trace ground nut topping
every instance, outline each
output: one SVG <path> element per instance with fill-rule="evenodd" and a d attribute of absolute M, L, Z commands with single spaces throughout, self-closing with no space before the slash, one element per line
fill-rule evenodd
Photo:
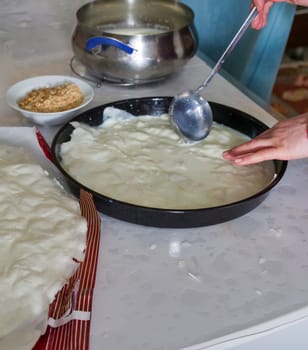
<path fill-rule="evenodd" d="M 27 94 L 24 98 L 20 100 L 18 104 L 20 108 L 30 111 L 37 112 L 42 112 L 46 113 L 55 112 L 59 112 L 71 109 L 76 107 L 82 104 L 84 97 L 80 89 L 76 84 L 72 83 L 65 83 L 57 86 L 46 88 L 41 88 L 33 90 Z"/>

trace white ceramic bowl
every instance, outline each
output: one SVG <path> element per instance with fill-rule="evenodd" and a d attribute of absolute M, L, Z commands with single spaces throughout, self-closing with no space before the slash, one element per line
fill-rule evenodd
<path fill-rule="evenodd" d="M 79 79 L 70 76 L 52 75 L 47 75 L 45 76 L 40 76 L 31 78 L 18 82 L 9 88 L 6 95 L 8 105 L 12 108 L 18 111 L 26 118 L 36 124 L 45 125 L 57 125 L 66 123 L 76 115 L 78 111 L 90 103 L 94 96 L 94 90 L 89 84 Z M 84 102 L 80 105 L 74 108 L 65 111 L 48 113 L 27 111 L 19 107 L 18 103 L 26 94 L 35 89 L 52 87 L 63 83 L 75 83 L 80 89 L 84 96 Z"/>

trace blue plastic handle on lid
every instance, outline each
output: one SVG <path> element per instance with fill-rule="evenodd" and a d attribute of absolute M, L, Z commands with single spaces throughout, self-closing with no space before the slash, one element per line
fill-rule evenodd
<path fill-rule="evenodd" d="M 113 38 L 107 37 L 92 37 L 86 41 L 86 51 L 90 51 L 96 47 L 100 45 L 107 45 L 116 47 L 124 51 L 129 54 L 132 54 L 135 50 L 135 49 L 126 44 L 119 40 Z"/>

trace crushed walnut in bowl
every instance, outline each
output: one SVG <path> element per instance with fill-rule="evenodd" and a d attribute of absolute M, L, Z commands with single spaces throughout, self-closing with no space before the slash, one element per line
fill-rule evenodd
<path fill-rule="evenodd" d="M 67 76 L 50 75 L 52 76 L 41 76 L 27 79 L 19 82 L 12 86 L 7 92 L 7 102 L 12 108 L 20 112 L 23 116 L 27 118 L 33 123 L 43 125 L 56 125 L 63 124 L 70 120 L 82 108 L 91 102 L 94 96 L 94 91 L 89 84 L 79 79 Z"/>
<path fill-rule="evenodd" d="M 74 83 L 65 83 L 53 87 L 41 88 L 35 89 L 29 92 L 25 97 L 20 100 L 18 104 L 20 108 L 30 111 L 48 113 L 65 111 L 76 107 L 82 104 L 84 98 L 82 93 L 79 87 Z"/>

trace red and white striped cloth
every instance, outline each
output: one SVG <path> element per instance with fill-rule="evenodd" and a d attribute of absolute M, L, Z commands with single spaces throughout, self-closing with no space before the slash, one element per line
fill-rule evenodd
<path fill-rule="evenodd" d="M 89 341 L 91 314 L 93 295 L 97 266 L 101 227 L 100 226 L 100 218 L 96 210 L 91 194 L 81 188 L 79 201 L 82 215 L 87 219 L 88 225 L 86 248 L 84 259 L 79 265 L 76 271 L 61 291 L 59 291 L 53 303 L 50 305 L 48 325 L 45 333 L 38 341 L 33 350 L 89 350 Z M 51 156 L 49 147 L 45 140 L 38 130 L 36 130 L 37 139 L 47 158 L 51 161 Z"/>
<path fill-rule="evenodd" d="M 48 325 L 46 332 L 38 341 L 33 350 L 89 350 L 89 344 L 90 325 L 91 317 L 91 311 L 95 281 L 98 256 L 98 251 L 100 239 L 100 219 L 93 202 L 92 195 L 82 189 L 80 192 L 80 203 L 82 214 L 88 222 L 87 244 L 84 261 L 80 263 L 79 267 L 69 281 L 57 295 L 50 307 Z"/>

